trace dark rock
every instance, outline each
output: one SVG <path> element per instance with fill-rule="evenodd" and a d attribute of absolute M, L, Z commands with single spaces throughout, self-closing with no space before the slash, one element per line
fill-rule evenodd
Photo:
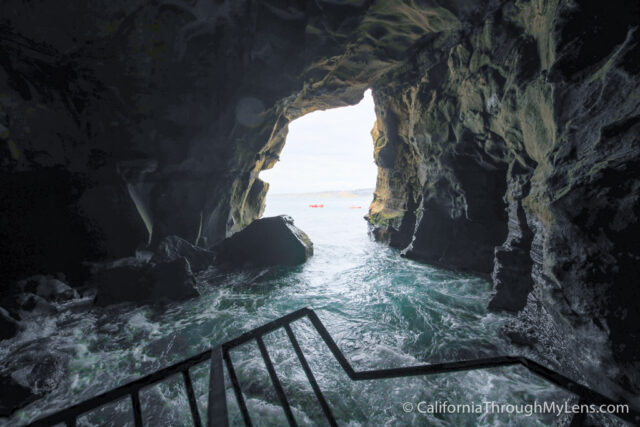
<path fill-rule="evenodd" d="M 533 348 L 536 343 L 536 339 L 535 334 L 517 330 L 506 330 L 502 332 L 512 343 L 517 345 L 522 346 Z"/>
<path fill-rule="evenodd" d="M 436 180 L 436 186 L 426 184 L 419 198 L 422 202 L 420 207 L 421 217 L 413 232 L 414 238 L 405 251 L 406 257 L 422 260 L 435 265 L 456 270 L 466 271 L 488 277 L 493 269 L 495 247 L 503 243 L 507 235 L 507 216 L 503 199 L 506 189 L 506 179 L 507 165 L 478 151 L 474 142 L 462 137 L 452 154 L 445 159 L 447 172 L 441 171 L 431 178 Z M 456 178 L 445 176 L 449 173 Z"/>
<path fill-rule="evenodd" d="M 20 320 L 26 312 L 28 316 L 41 315 L 46 315 L 58 312 L 58 309 L 54 303 L 63 303 L 79 297 L 77 291 L 73 289 L 60 280 L 47 276 L 35 276 L 19 281 L 13 293 L 4 296 L 0 303 L 9 313 L 14 318 Z"/>
<path fill-rule="evenodd" d="M 13 294 L 5 295 L 0 301 L 0 307 L 3 307 L 8 313 L 12 317 L 17 320 L 21 320 L 20 312 L 21 308 L 21 303 L 24 299 L 23 294 L 16 293 L 18 294 Z"/>
<path fill-rule="evenodd" d="M 0 307 L 0 340 L 10 339 L 16 336 L 20 329 L 20 323 L 12 317 L 10 315 L 4 308 Z"/>
<path fill-rule="evenodd" d="M 534 235 L 526 220 L 526 216 L 522 203 L 522 199 L 529 194 L 530 186 L 527 176 L 516 174 L 512 168 L 511 172 L 512 178 L 509 183 L 507 194 L 509 219 L 508 223 L 509 233 L 505 242 L 495 249 L 494 268 L 492 276 L 494 288 L 494 293 L 488 305 L 489 310 L 496 311 L 505 311 L 515 313 L 523 309 L 527 303 L 527 299 L 534 286 L 532 275 L 533 262 L 530 253 L 532 247 Z"/>
<path fill-rule="evenodd" d="M 495 290 L 488 308 L 513 314 L 506 336 L 533 351 L 538 359 L 603 390 L 606 376 L 619 387 L 636 396 L 640 391 L 640 287 L 636 286 L 640 255 L 640 177 L 640 113 L 640 60 L 631 53 L 640 41 L 640 34 L 630 22 L 631 9 L 638 16 L 640 3 L 617 1 L 604 5 L 594 1 L 561 5 L 551 13 L 545 0 L 537 5 L 507 2 L 493 10 L 485 9 L 490 20 L 470 28 L 473 34 L 438 45 L 425 40 L 417 56 L 416 76 L 410 86 L 400 86 L 398 74 L 373 89 L 377 117 L 374 154 L 379 170 L 375 196 L 368 217 L 374 229 L 372 235 L 384 242 L 407 242 L 404 253 L 429 263 L 492 277 Z M 580 36 L 594 20 L 601 25 L 587 38 Z M 411 239 L 406 239 L 405 221 L 415 224 Z M 528 19 L 523 16 L 539 16 L 538 24 Z M 536 24 L 545 30 L 529 32 Z M 555 41 L 555 48 L 539 46 Z M 479 35 L 488 30 L 489 39 Z M 597 370 L 601 375 L 584 375 Z M 616 29 L 610 20 L 621 23 Z M 414 212 L 413 201 L 420 201 Z"/>
<path fill-rule="evenodd" d="M 105 267 L 94 274 L 93 282 L 97 287 L 97 293 L 94 301 L 96 305 L 102 306 L 124 302 L 140 302 L 173 301 L 195 297 L 199 295 L 195 287 L 195 279 L 186 258 L 178 258 L 172 261 L 153 263 L 146 263 L 135 260 L 128 262 L 122 262 Z"/>
<path fill-rule="evenodd" d="M 76 298 L 79 296 L 77 292 L 65 283 L 57 279 L 46 276 L 34 276 L 21 282 L 20 285 L 23 291 L 37 295 L 47 301 L 56 302 L 61 302 Z"/>
<path fill-rule="evenodd" d="M 58 312 L 58 310 L 55 305 L 41 297 L 41 296 L 29 293 L 25 293 L 17 296 L 18 307 L 20 311 L 29 312 L 35 315 L 43 315 L 52 314 Z"/>
<path fill-rule="evenodd" d="M 254 267 L 264 267 L 280 265 L 297 265 L 305 262 L 313 253 L 313 244 L 305 233 L 294 225 L 292 218 L 283 215 L 259 219 L 253 222 L 249 226 L 225 240 L 217 248 L 217 255 L 216 262 L 233 267 L 249 266 Z"/>
<path fill-rule="evenodd" d="M 150 262 L 156 263 L 172 261 L 181 258 L 187 259 L 193 272 L 197 272 L 206 269 L 213 264 L 214 258 L 214 253 L 193 245 L 187 241 L 177 236 L 168 236 L 160 242 Z"/>
<path fill-rule="evenodd" d="M 149 287 L 149 297 L 153 300 L 167 300 L 172 301 L 190 298 L 197 297 L 199 294 L 196 288 L 196 283 L 188 261 L 184 258 L 177 258 L 176 260 L 159 263 L 148 270 L 143 278 L 143 281 L 151 284 Z"/>
<path fill-rule="evenodd" d="M 101 266 L 95 269 L 91 282 L 96 288 L 95 304 L 103 306 L 126 301 L 143 301 L 147 298 L 146 290 L 142 285 L 142 279 L 146 271 L 149 267 L 147 263 L 141 263 L 134 259 L 127 262 L 122 261 Z"/>
<path fill-rule="evenodd" d="M 37 295 L 30 293 L 20 293 L 16 294 L 5 296 L 0 303 L 8 311 L 9 315 L 17 320 L 22 320 L 23 316 L 26 313 L 33 315 L 49 314 L 56 313 L 58 310 L 54 304 Z"/>
<path fill-rule="evenodd" d="M 32 393 L 30 388 L 23 386 L 10 377 L 11 376 L 0 375 L 0 417 L 7 417 L 17 410 L 38 399 L 40 396 Z"/>
<path fill-rule="evenodd" d="M 511 246 L 496 248 L 493 279 L 495 291 L 488 305 L 489 310 L 494 311 L 504 311 L 516 313 L 524 308 L 529 294 L 533 288 L 533 281 L 531 278 L 531 263 L 523 265 L 517 262 L 523 259 L 527 260 L 526 256 L 520 247 Z"/>

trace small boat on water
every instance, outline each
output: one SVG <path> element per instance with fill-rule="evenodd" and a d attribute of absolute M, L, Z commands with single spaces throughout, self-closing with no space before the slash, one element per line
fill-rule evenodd
<path fill-rule="evenodd" d="M 361 206 L 350 206 L 350 209 L 360 209 L 363 207 Z"/>
<path fill-rule="evenodd" d="M 325 206 L 322 204 L 312 204 L 310 205 L 309 206 L 309 207 L 314 208 L 322 208 Z"/>

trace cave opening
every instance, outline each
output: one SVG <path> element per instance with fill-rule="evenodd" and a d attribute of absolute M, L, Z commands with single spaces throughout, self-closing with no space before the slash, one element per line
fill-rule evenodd
<path fill-rule="evenodd" d="M 372 93 L 370 89 L 365 92 L 361 101 L 356 105 L 312 112 L 290 123 L 287 139 L 279 160 L 273 168 L 261 172 L 260 178 L 269 183 L 264 216 L 289 215 L 309 233 L 312 240 L 339 237 L 339 233 L 324 233 L 330 229 L 336 230 L 337 224 L 346 221 L 358 221 L 360 226 L 344 230 L 367 234 L 363 218 L 371 202 L 378 171 L 373 158 L 373 145 L 371 133 L 376 121 Z"/>

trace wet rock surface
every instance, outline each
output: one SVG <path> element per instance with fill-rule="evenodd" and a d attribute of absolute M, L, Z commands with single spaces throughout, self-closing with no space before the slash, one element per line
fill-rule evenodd
<path fill-rule="evenodd" d="M 158 263 L 172 261 L 181 258 L 185 258 L 189 263 L 190 267 L 193 272 L 204 270 L 213 265 L 215 256 L 213 252 L 207 250 L 193 245 L 185 240 L 175 236 L 168 236 L 161 242 L 151 258 L 151 263 Z"/>
<path fill-rule="evenodd" d="M 48 315 L 58 312 L 58 305 L 68 303 L 79 298 L 79 293 L 61 280 L 49 275 L 36 275 L 17 282 L 13 288 L 9 289 L 9 292 L 0 298 L 0 305 L 5 308 L 9 315 L 17 320 L 21 320 L 26 317 L 36 317 L 42 315 Z"/>
<path fill-rule="evenodd" d="M 2 302 L 11 316 L 20 321 L 25 315 L 40 315 L 51 314 L 57 312 L 56 305 L 37 295 L 29 293 L 20 293 L 5 297 Z"/>
<path fill-rule="evenodd" d="M 261 218 L 222 242 L 216 249 L 217 253 L 216 262 L 223 266 L 232 268 L 255 267 L 290 266 L 304 263 L 313 253 L 313 244 L 307 235 L 295 226 L 292 218 L 284 215 L 272 217 Z"/>
<path fill-rule="evenodd" d="M 615 2 L 606 13 L 596 1 L 571 6 L 562 2 L 505 4 L 467 27 L 464 35 L 426 42 L 419 48 L 411 72 L 387 81 L 374 94 L 378 122 L 373 134 L 380 175 L 368 218 L 381 240 L 391 242 L 396 236 L 406 243 L 404 253 L 435 265 L 491 276 L 495 291 L 489 306 L 493 310 L 517 313 L 504 332 L 537 358 L 614 395 L 635 396 L 640 392 L 638 332 L 638 288 L 629 277 L 636 274 L 640 247 L 631 248 L 630 241 L 637 241 L 640 207 L 635 188 L 639 185 L 638 174 L 633 175 L 640 152 L 639 59 L 631 59 L 633 47 L 640 41 L 628 14 L 638 15 L 637 3 Z M 582 38 L 586 26 L 603 13 L 608 16 L 594 32 L 599 40 Z M 619 16 L 620 27 L 607 28 L 614 16 Z M 406 238 L 407 229 L 414 229 L 411 240 Z M 606 374 L 605 365 L 618 372 Z"/>
<path fill-rule="evenodd" d="M 35 276 L 19 283 L 18 285 L 23 292 L 35 295 L 48 302 L 61 302 L 70 300 L 79 297 L 78 293 L 68 285 L 60 280 L 51 277 L 43 276 Z"/>
<path fill-rule="evenodd" d="M 517 168 L 510 171 L 512 178 L 509 182 L 510 187 L 507 191 L 505 198 L 508 204 L 507 211 L 509 215 L 508 226 L 509 231 L 506 241 L 500 246 L 495 248 L 495 261 L 492 276 L 495 292 L 489 304 L 489 309 L 496 311 L 518 312 L 524 308 L 529 294 L 533 288 L 534 282 L 531 274 L 533 262 L 529 253 L 531 249 L 534 235 L 526 220 L 526 216 L 522 203 L 522 198 L 529 193 L 529 176 L 518 174 Z"/>
<path fill-rule="evenodd" d="M 158 248 L 167 236 L 177 236 L 198 246 L 213 247 L 261 216 L 268 185 L 257 178 L 260 171 L 274 166 L 285 141 L 288 123 L 310 111 L 358 103 L 365 89 L 372 87 L 378 122 L 373 132 L 374 154 L 379 171 L 375 196 L 368 215 L 373 235 L 413 257 L 436 265 L 493 277 L 495 290 L 491 308 L 518 313 L 508 327 L 522 341 L 528 339 L 536 358 L 614 394 L 640 394 L 640 323 L 639 294 L 640 178 L 640 83 L 638 1 L 453 1 L 449 2 L 347 1 L 270 2 L 226 1 L 169 2 L 74 0 L 56 4 L 7 0 L 0 5 L 0 136 L 3 152 L 0 164 L 0 199 L 7 208 L 0 229 L 5 284 L 31 275 L 64 272 L 70 283 L 83 282 L 83 263 L 132 256 L 138 248 Z M 144 283 L 145 267 L 118 266 L 118 290 L 136 300 L 145 293 L 123 283 Z M 172 256 L 166 267 L 180 282 L 189 284 L 188 262 Z M 175 290 L 146 288 L 161 295 Z"/>
<path fill-rule="evenodd" d="M 124 260 L 104 266 L 97 271 L 92 279 L 92 284 L 98 289 L 94 301 L 96 305 L 103 306 L 125 302 L 137 302 L 142 303 L 175 301 L 195 297 L 199 295 L 195 285 L 195 279 L 189 263 L 186 258 L 182 257 L 168 261 L 160 262 L 147 262 L 136 259 Z"/>

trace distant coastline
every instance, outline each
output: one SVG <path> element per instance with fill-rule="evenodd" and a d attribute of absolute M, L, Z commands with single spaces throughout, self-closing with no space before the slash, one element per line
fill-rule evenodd
<path fill-rule="evenodd" d="M 291 198 L 306 198 L 310 197 L 317 198 L 354 198 L 366 196 L 372 196 L 375 188 L 366 188 L 364 189 L 329 191 L 312 192 L 302 193 L 290 193 L 268 194 L 268 197 Z"/>

